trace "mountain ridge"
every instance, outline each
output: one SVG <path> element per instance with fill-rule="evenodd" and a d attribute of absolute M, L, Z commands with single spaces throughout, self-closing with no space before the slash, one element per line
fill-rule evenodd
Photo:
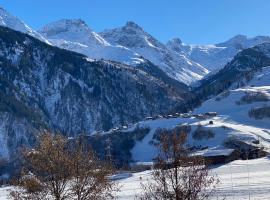
<path fill-rule="evenodd" d="M 0 121 L 0 127 L 1 131 L 0 142 L 4 152 L 9 152 L 9 156 L 13 156 L 20 145 L 32 145 L 39 133 L 46 129 L 62 133 L 68 136 L 75 136 L 81 133 L 90 134 L 94 131 L 101 130 L 107 130 L 113 127 L 135 122 L 148 116 L 179 111 L 187 109 L 184 104 L 185 100 L 192 97 L 191 93 L 183 87 L 172 82 L 166 78 L 161 79 L 140 69 L 119 63 L 108 61 L 99 61 L 91 60 L 85 55 L 51 46 L 26 34 L 4 27 L 0 26 L 0 92 L 1 96 L 0 103 L 0 119 L 10 119 Z"/>

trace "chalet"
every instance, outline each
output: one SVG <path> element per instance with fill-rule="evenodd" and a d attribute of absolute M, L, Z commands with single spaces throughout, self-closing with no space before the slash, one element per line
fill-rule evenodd
<path fill-rule="evenodd" d="M 217 112 L 206 112 L 205 115 L 209 117 L 213 117 L 217 116 Z"/>
<path fill-rule="evenodd" d="M 145 120 L 153 120 L 153 117 L 146 117 Z"/>
<path fill-rule="evenodd" d="M 238 150 L 234 149 L 209 149 L 199 152 L 197 152 L 196 155 L 201 156 L 206 160 L 206 162 L 212 165 L 220 164 L 224 164 L 241 158 L 241 154 Z"/>

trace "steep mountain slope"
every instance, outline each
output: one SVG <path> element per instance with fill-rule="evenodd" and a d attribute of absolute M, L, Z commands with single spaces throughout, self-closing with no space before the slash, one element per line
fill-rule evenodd
<path fill-rule="evenodd" d="M 26 24 L 18 18 L 14 16 L 9 13 L 4 9 L 1 6 L 0 9 L 0 25 L 3 26 L 10 28 L 14 30 L 22 32 L 32 36 L 44 42 L 48 42 L 43 36 L 31 28 Z"/>
<path fill-rule="evenodd" d="M 50 41 L 50 43 L 58 47 L 73 51 L 84 54 L 91 58 L 96 59 L 102 59 L 111 60 L 133 65 L 143 62 L 143 59 L 137 54 L 129 49 L 122 46 L 112 45 L 103 38 L 97 33 L 90 29 L 84 21 L 80 19 L 75 19 L 71 20 L 67 19 L 63 19 L 49 24 L 44 27 L 40 32 L 42 35 Z"/>
<path fill-rule="evenodd" d="M 106 30 L 101 33 L 100 32 L 101 36 L 111 43 L 111 44 L 124 46 L 132 50 L 152 62 L 159 67 L 171 77 L 186 84 L 190 84 L 200 79 L 208 73 L 208 70 L 203 67 L 197 63 L 189 59 L 183 54 L 178 52 L 172 51 L 152 36 L 144 31 L 142 28 L 133 22 L 127 22 L 127 24 L 123 27 L 110 30 Z"/>
<path fill-rule="evenodd" d="M 184 109 L 183 102 L 191 96 L 187 90 L 167 81 L 159 79 L 141 70 L 123 64 L 106 61 L 93 61 L 83 55 L 48 45 L 30 36 L 4 27 L 0 27 L 0 92 L 1 96 L 0 103 L 0 136 L 1 156 L 7 157 L 13 154 L 19 146 L 23 144 L 30 145 L 34 143 L 37 132 L 44 129 L 51 129 L 60 131 L 69 136 L 81 133 L 91 134 L 95 130 L 105 130 L 118 125 L 137 121 L 147 116 Z"/>
<path fill-rule="evenodd" d="M 167 47 L 170 49 L 183 54 L 190 59 L 200 64 L 212 72 L 219 70 L 232 60 L 235 55 L 240 51 L 244 49 L 252 47 L 256 45 L 261 44 L 265 42 L 270 42 L 270 37 L 266 36 L 259 36 L 251 38 L 247 38 L 247 36 L 242 35 L 238 35 L 225 42 L 214 45 L 193 45 L 183 44 L 181 40 L 177 38 L 171 40 L 167 43 Z"/>
<path fill-rule="evenodd" d="M 252 78 L 254 73 L 262 69 L 262 68 L 270 65 L 270 43 L 264 43 L 254 47 L 244 50 L 239 53 L 235 56 L 233 60 L 217 73 L 210 76 L 201 81 L 201 85 L 197 89 L 198 94 L 205 97 L 218 94 L 222 92 L 230 87 L 238 87 L 244 84 Z"/>

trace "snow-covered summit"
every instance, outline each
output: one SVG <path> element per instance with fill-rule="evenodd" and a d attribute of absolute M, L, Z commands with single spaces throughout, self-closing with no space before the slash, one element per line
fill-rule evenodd
<path fill-rule="evenodd" d="M 111 30 L 108 29 L 101 33 L 101 35 L 105 38 L 111 43 L 117 45 L 121 45 L 130 48 L 140 48 L 147 47 L 160 48 L 165 46 L 161 43 L 159 41 L 143 30 L 144 29 L 134 22 L 130 21 L 128 21 L 123 27 L 111 29 Z"/>
<path fill-rule="evenodd" d="M 177 52 L 181 52 L 182 51 L 183 43 L 182 45 L 182 40 L 179 38 L 174 38 L 170 40 L 169 40 L 166 45 L 167 45 L 168 48 L 172 50 Z"/>
<path fill-rule="evenodd" d="M 239 48 L 239 45 L 241 45 L 247 41 L 247 39 L 248 39 L 246 35 L 242 35 L 240 34 L 238 35 L 237 35 L 222 43 L 217 44 L 216 46 L 227 47 L 234 47 Z"/>
<path fill-rule="evenodd" d="M 79 19 L 63 19 L 58 21 L 49 24 L 44 27 L 41 32 L 46 38 L 53 39 L 60 39 L 69 41 L 74 42 L 79 42 L 86 45 L 99 45 L 107 46 L 111 45 L 107 42 L 90 28 L 83 20 Z"/>
<path fill-rule="evenodd" d="M 262 43 L 269 42 L 270 42 L 270 37 L 268 36 L 258 36 L 249 38 L 245 35 L 237 35 L 222 43 L 217 44 L 216 46 L 222 47 L 235 48 L 241 49 L 242 48 L 249 48 Z"/>
<path fill-rule="evenodd" d="M 208 73 L 208 70 L 203 67 L 199 64 L 187 58 L 183 53 L 174 51 L 166 47 L 166 45 L 160 42 L 155 38 L 144 30 L 140 26 L 133 22 L 128 22 L 122 27 L 116 28 L 108 30 L 108 29 L 100 33 L 102 37 L 112 44 L 116 45 L 120 45 L 128 48 L 154 63 L 154 64 L 158 66 L 166 73 L 173 78 L 186 84 L 191 84 L 196 81 L 200 79 Z"/>
<path fill-rule="evenodd" d="M 86 22 L 81 19 L 62 19 L 44 26 L 40 33 L 33 30 L 18 18 L 10 14 L 2 8 L 0 8 L 0 25 L 8 27 L 12 29 L 26 33 L 39 39 L 55 46 L 87 55 L 90 59 L 102 59 L 116 61 L 135 66 L 143 62 L 147 59 L 162 70 L 168 75 L 173 78 L 188 85 L 190 85 L 203 78 L 208 74 L 217 71 L 226 65 L 241 50 L 266 42 L 270 42 L 270 37 L 266 36 L 260 36 L 249 38 L 244 35 L 238 35 L 222 43 L 214 45 L 191 45 L 183 43 L 180 38 L 175 38 L 164 44 L 148 33 L 140 26 L 134 22 L 129 21 L 122 27 L 112 29 L 108 29 L 100 33 L 95 32 L 88 26 Z"/>
<path fill-rule="evenodd" d="M 135 65 L 142 61 L 139 55 L 127 48 L 119 45 L 112 45 L 108 42 L 101 36 L 97 33 L 92 30 L 83 20 L 79 19 L 63 19 L 44 26 L 40 33 L 50 41 L 53 45 L 69 50 L 77 52 L 84 54 L 93 59 L 103 59 L 116 61 L 132 65 Z"/>
<path fill-rule="evenodd" d="M 249 38 L 244 35 L 237 35 L 224 42 L 212 45 L 191 45 L 182 43 L 181 39 L 175 38 L 167 42 L 166 46 L 173 51 L 175 51 L 184 55 L 191 60 L 198 63 L 210 71 L 214 72 L 219 70 L 232 60 L 235 55 L 240 51 L 244 49 L 252 47 L 266 42 L 270 42 L 270 37 L 266 36 L 258 36 Z"/>
<path fill-rule="evenodd" d="M 127 21 L 126 26 L 125 24 L 126 29 L 127 27 L 137 29 L 143 30 L 142 27 L 139 26 L 139 25 L 132 21 Z"/>
<path fill-rule="evenodd" d="M 31 28 L 26 24 L 18 18 L 12 15 L 4 9 L 5 8 L 0 7 L 0 25 L 3 26 L 10 28 L 14 30 L 22 32 L 30 35 L 40 40 L 48 43 L 46 39 L 37 32 Z"/>

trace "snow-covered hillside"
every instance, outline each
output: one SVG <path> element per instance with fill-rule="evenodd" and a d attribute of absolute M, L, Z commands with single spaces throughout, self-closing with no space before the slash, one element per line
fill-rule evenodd
<path fill-rule="evenodd" d="M 270 159 L 267 157 L 253 160 L 238 160 L 222 166 L 217 166 L 212 169 L 211 173 L 219 178 L 220 182 L 216 189 L 215 193 L 211 199 L 216 200 L 216 199 L 237 200 L 246 200 L 250 199 L 255 200 L 266 200 L 270 199 L 270 183 L 269 179 L 270 173 Z M 118 194 L 119 200 L 133 200 L 135 196 L 139 197 L 142 195 L 141 182 L 146 183 L 147 179 L 151 179 L 150 175 L 151 171 L 146 171 L 138 173 L 134 173 L 133 176 L 128 178 L 119 180 L 119 184 L 122 186 L 120 191 Z"/>
<path fill-rule="evenodd" d="M 238 160 L 222 166 L 217 166 L 211 169 L 211 173 L 217 177 L 218 177 L 220 181 L 212 198 L 214 200 L 220 199 L 233 200 L 246 200 L 250 199 L 255 200 L 270 200 L 270 183 L 269 179 L 270 173 L 270 159 L 267 157 L 264 158 L 257 159 L 251 160 Z M 119 192 L 116 193 L 118 200 L 134 200 L 134 198 L 142 195 L 141 183 L 146 183 L 147 179 L 149 180 L 151 171 L 145 171 L 143 172 L 130 174 L 128 173 L 121 175 L 121 179 L 117 181 L 121 187 Z M 9 191 L 14 187 L 6 187 L 8 186 L 0 188 L 0 200 L 4 200 L 8 199 Z"/>
<path fill-rule="evenodd" d="M 247 48 L 253 47 L 253 46 L 267 42 L 270 42 L 270 37 L 266 36 L 258 36 L 250 38 L 246 36 L 242 35 L 238 35 L 224 42 L 218 44 L 212 45 L 194 45 L 184 44 L 179 38 L 175 38 L 167 42 L 167 47 L 172 50 L 185 55 L 188 58 L 193 61 L 198 63 L 213 73 L 214 72 L 220 69 L 233 59 L 234 56 L 240 51 Z"/>
<path fill-rule="evenodd" d="M 43 36 L 31 28 L 21 20 L 18 18 L 12 15 L 4 9 L 0 7 L 0 26 L 4 26 L 12 29 L 18 31 L 29 34 L 30 35 L 44 42 L 48 42 Z"/>
<path fill-rule="evenodd" d="M 148 120 L 139 123 L 135 126 L 149 127 L 152 129 L 147 136 L 140 142 L 136 144 L 132 151 L 134 161 L 151 161 L 156 155 L 156 149 L 152 144 L 155 140 L 153 136 L 157 130 L 162 128 L 169 129 L 185 125 L 190 127 L 188 142 L 190 146 L 201 147 L 204 149 L 204 153 L 213 153 L 230 149 L 226 144 L 229 140 L 242 141 L 248 144 L 259 147 L 264 147 L 265 151 L 269 151 L 270 145 L 270 120 L 267 116 L 259 118 L 250 114 L 251 110 L 253 109 L 270 107 L 270 67 L 264 67 L 261 71 L 256 73 L 251 81 L 246 86 L 236 89 L 229 90 L 205 102 L 186 117 L 180 117 L 176 118 Z M 211 137 L 206 137 L 199 139 L 193 136 L 197 129 L 212 131 Z M 217 116 L 211 117 L 200 114 L 211 112 L 217 112 Z"/>

